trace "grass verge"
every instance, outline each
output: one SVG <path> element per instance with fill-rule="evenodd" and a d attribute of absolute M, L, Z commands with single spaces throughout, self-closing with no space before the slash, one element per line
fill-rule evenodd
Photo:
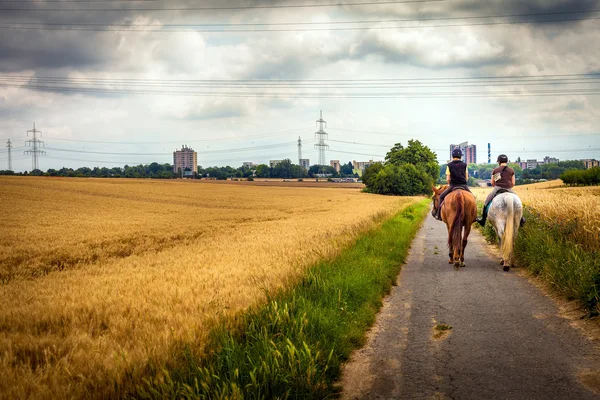
<path fill-rule="evenodd" d="M 515 254 L 517 266 L 526 268 L 528 272 L 543 279 L 556 291 L 570 300 L 578 300 L 582 303 L 590 317 L 600 315 L 600 251 L 586 251 L 582 246 L 571 239 L 571 232 L 575 227 L 547 221 L 540 215 L 529 208 L 524 206 L 524 215 L 527 221 L 525 227 L 521 228 L 515 244 Z M 488 222 L 482 231 L 489 243 L 497 243 L 497 238 L 492 226 Z"/>
<path fill-rule="evenodd" d="M 430 200 L 426 199 L 406 208 L 378 228 L 364 235 L 350 248 L 335 259 L 322 262 L 308 270 L 303 279 L 296 286 L 271 295 L 266 305 L 249 310 L 238 318 L 233 328 L 224 324 L 213 332 L 209 346 L 214 352 L 199 358 L 184 350 L 181 355 L 181 362 L 176 368 L 170 367 L 138 387 L 135 397 L 148 398 L 254 399 L 325 398 L 336 394 L 339 390 L 335 384 L 340 375 L 341 365 L 349 357 L 352 350 L 363 344 L 367 328 L 371 326 L 382 303 L 383 296 L 389 292 L 398 275 L 407 255 L 410 244 L 429 208 Z"/>

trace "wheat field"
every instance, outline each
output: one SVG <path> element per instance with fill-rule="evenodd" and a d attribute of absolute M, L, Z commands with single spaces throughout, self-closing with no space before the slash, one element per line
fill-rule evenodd
<path fill-rule="evenodd" d="M 559 180 L 555 180 L 528 185 L 516 186 L 515 191 L 519 196 L 525 206 L 539 214 L 542 219 L 561 226 L 570 232 L 571 238 L 588 250 L 596 251 L 600 246 L 600 187 L 567 187 Z M 479 201 L 484 201 L 491 188 L 472 188 L 473 192 Z"/>
<path fill-rule="evenodd" d="M 335 255 L 364 231 L 417 199 L 369 195 L 356 189 L 263 187 L 175 181 L 15 177 L 0 177 L 0 203 L 3 217 L 0 221 L 0 398 L 112 398 L 143 377 L 147 365 L 165 365 L 185 344 L 200 354 L 211 326 L 218 320 L 231 318 L 238 312 L 265 299 L 265 291 L 293 283 L 307 267 L 322 258 Z"/>

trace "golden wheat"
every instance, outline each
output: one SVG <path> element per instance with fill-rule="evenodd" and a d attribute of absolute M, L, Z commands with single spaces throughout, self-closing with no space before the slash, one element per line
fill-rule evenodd
<path fill-rule="evenodd" d="M 180 346 L 187 345 L 200 352 L 209 329 L 216 319 L 226 318 L 264 299 L 264 291 L 293 282 L 306 267 L 321 258 L 334 255 L 383 216 L 389 215 L 415 200 L 371 195 L 348 189 L 261 187 L 175 181 L 64 179 L 0 177 L 0 200 L 2 207 L 0 254 L 0 397 L 26 398 L 110 397 L 144 375 L 147 363 L 162 365 L 169 362 Z"/>

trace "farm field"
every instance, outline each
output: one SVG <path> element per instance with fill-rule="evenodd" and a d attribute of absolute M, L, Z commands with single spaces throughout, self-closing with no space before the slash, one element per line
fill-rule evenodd
<path fill-rule="evenodd" d="M 362 189 L 366 186 L 363 183 L 355 182 L 329 182 L 325 179 L 322 178 L 317 181 L 315 178 L 305 178 L 301 181 L 294 179 L 255 178 L 254 182 L 245 180 L 239 179 L 241 180 L 204 180 L 206 179 L 192 181 L 195 183 L 200 184 L 210 183 L 215 184 L 257 186 L 297 187 L 307 187 L 330 188 Z"/>
<path fill-rule="evenodd" d="M 275 187 L 201 182 L 101 179 L 0 177 L 0 202 L 2 209 L 0 250 L 0 397 L 25 398 L 110 397 L 133 382 L 138 382 L 148 364 L 164 365 L 185 345 L 198 354 L 204 350 L 202 344 L 216 320 L 230 317 L 265 298 L 265 291 L 294 282 L 307 266 L 336 254 L 364 231 L 417 199 L 368 195 L 356 189 Z"/>
<path fill-rule="evenodd" d="M 600 187 L 565 187 L 560 180 L 556 180 L 528 185 L 516 186 L 515 190 L 525 206 L 539 214 L 540 218 L 565 227 L 570 225 L 571 238 L 588 250 L 597 250 L 600 246 Z M 472 188 L 473 192 L 479 201 L 484 201 L 491 188 Z"/>

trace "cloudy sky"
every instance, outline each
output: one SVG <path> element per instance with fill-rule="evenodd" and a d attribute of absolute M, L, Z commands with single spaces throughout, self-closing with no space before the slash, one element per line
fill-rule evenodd
<path fill-rule="evenodd" d="M 112 0 L 0 1 L 0 169 L 7 169 L 6 140 L 13 143 L 13 170 L 31 170 L 31 157 L 25 156 L 27 133 L 34 125 L 42 132 L 46 155 L 40 158 L 40 169 L 172 162 L 172 151 L 184 144 L 196 149 L 200 166 L 226 165 L 239 166 L 244 161 L 265 162 L 286 157 L 298 162 L 297 137 L 303 140 L 303 157 L 316 164 L 315 123 L 322 109 L 329 136 L 327 159 L 356 160 L 382 159 L 391 145 L 417 138 L 435 151 L 442 162 L 448 158 L 448 144 L 468 141 L 478 146 L 478 162 L 487 162 L 487 142 L 492 144 L 492 161 L 502 151 L 512 160 L 552 156 L 562 159 L 600 158 L 600 2 L 587 0 L 456 0 L 436 1 L 338 0 L 334 1 L 298 0 L 275 1 L 249 0 L 126 1 Z"/>

